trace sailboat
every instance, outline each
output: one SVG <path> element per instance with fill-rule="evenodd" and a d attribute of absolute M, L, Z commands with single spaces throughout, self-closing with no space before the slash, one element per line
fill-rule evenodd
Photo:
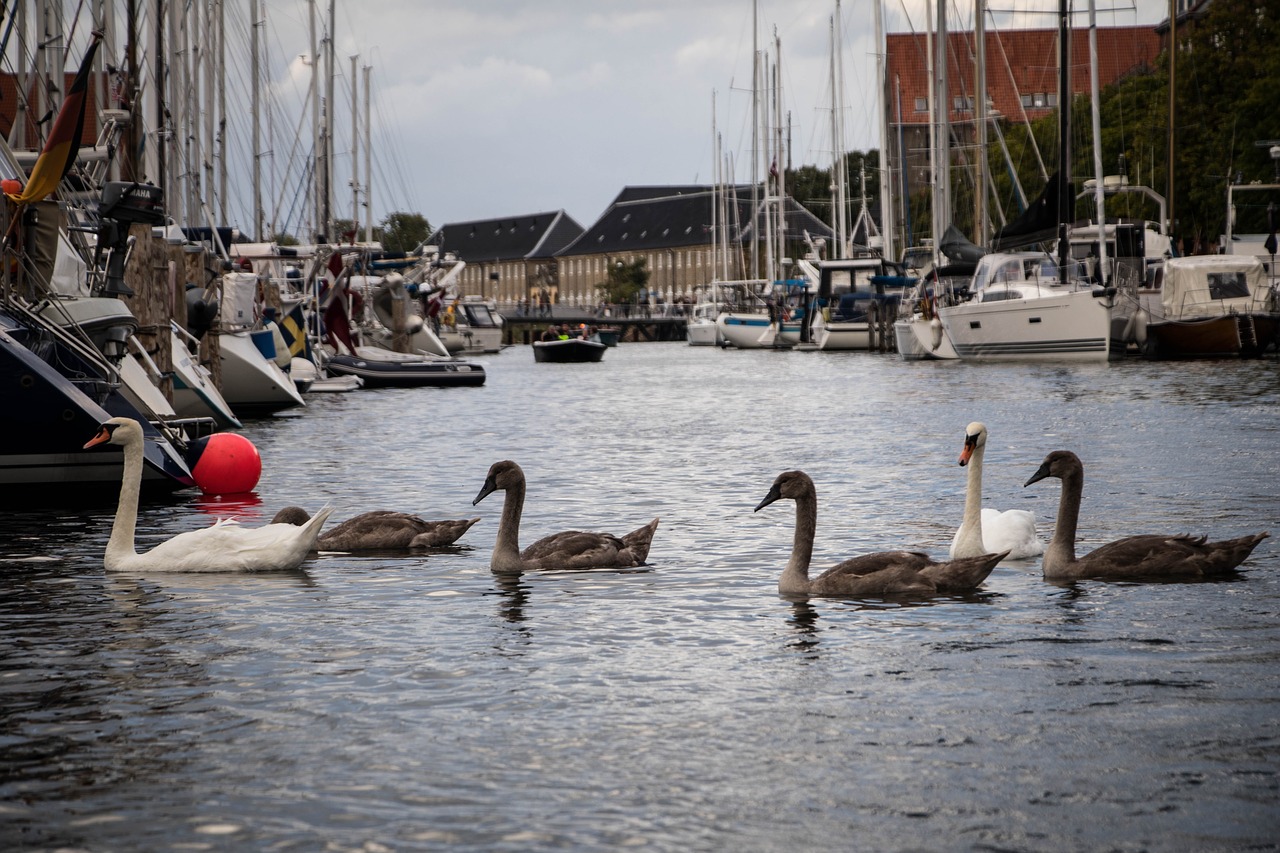
<path fill-rule="evenodd" d="M 1111 356 L 1111 330 L 1114 289 L 1094 288 L 1080 264 L 1071 258 L 1067 227 L 1074 196 L 1069 178 L 1070 103 L 1067 0 L 1059 0 L 1059 167 L 1034 205 L 998 232 L 992 245 L 997 249 L 979 259 L 970 287 L 971 297 L 967 302 L 939 308 L 937 314 L 958 355 L 965 360 L 1107 361 Z M 1028 248 L 1057 237 L 1058 256 Z"/>
<path fill-rule="evenodd" d="M 946 106 L 946 25 L 945 10 L 940 8 L 937 49 L 945 59 L 938 64 L 939 74 L 935 80 L 932 54 L 927 58 L 931 94 L 929 98 L 933 170 L 933 232 L 931 244 L 927 251 L 909 250 L 904 254 L 904 265 L 910 268 L 920 268 L 922 273 L 913 291 L 902 300 L 893 328 L 896 350 L 902 360 L 956 360 L 958 356 L 938 314 L 938 308 L 949 303 L 953 291 L 949 284 L 955 271 L 943 267 L 941 260 L 947 253 L 947 238 L 938 228 L 945 211 L 949 210 L 948 192 L 950 171 L 948 116 Z M 962 237 L 954 226 L 948 226 L 946 234 Z M 880 91 L 887 92 L 887 80 L 880 79 Z M 887 106 L 882 106 L 882 114 L 887 120 Z M 887 127 L 881 134 L 887 145 Z M 929 260 L 911 260 L 913 256 Z M 962 253 L 970 254 L 967 245 Z M 982 254 L 978 249 L 973 260 Z M 971 274 L 971 266 L 963 274 Z"/>

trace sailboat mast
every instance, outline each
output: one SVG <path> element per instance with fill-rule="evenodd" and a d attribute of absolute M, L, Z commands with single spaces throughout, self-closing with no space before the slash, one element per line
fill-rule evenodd
<path fill-rule="evenodd" d="M 986 174 L 987 170 L 987 125 L 985 17 L 986 5 L 985 0 L 975 0 L 975 101 L 974 108 L 977 149 L 976 153 L 975 206 L 975 244 L 985 247 L 990 232 L 988 219 Z"/>
<path fill-rule="evenodd" d="M 760 238 L 759 221 L 759 168 L 761 131 L 759 119 L 759 91 L 761 83 L 760 55 L 758 37 L 758 16 L 757 1 L 753 0 L 752 9 L 753 66 L 752 73 L 752 99 L 751 103 L 752 123 L 752 147 L 751 184 L 752 227 L 751 275 L 754 280 L 760 278 L 759 249 Z"/>
<path fill-rule="evenodd" d="M 313 140 L 311 155 L 312 171 L 313 232 L 317 237 L 324 232 L 324 210 L 319 172 L 323 155 L 323 139 L 320 114 L 320 94 L 319 61 L 317 35 L 317 19 L 316 0 L 310 0 L 308 6 L 309 10 L 311 69 L 312 126 Z"/>
<path fill-rule="evenodd" d="M 1095 178 L 1095 201 L 1098 224 L 1099 267 L 1098 282 L 1106 286 L 1108 279 L 1107 245 L 1105 229 L 1105 217 L 1102 152 L 1101 148 L 1100 89 L 1098 75 L 1098 63 L 1096 5 L 1095 0 L 1088 0 L 1089 18 L 1089 36 L 1091 95 L 1092 141 Z"/>
<path fill-rule="evenodd" d="M 892 260 L 897 258 L 894 236 L 895 227 L 893 195 L 888 153 L 890 145 L 890 134 L 887 67 L 887 44 L 884 31 L 883 20 L 882 0 L 875 0 L 874 5 L 877 53 L 877 83 L 880 125 L 879 178 L 882 240 L 882 257 Z"/>
<path fill-rule="evenodd" d="M 1068 278 L 1067 267 L 1070 255 L 1067 235 L 1073 201 L 1070 190 L 1070 102 L 1071 96 L 1070 83 L 1069 0 L 1059 0 L 1059 82 L 1058 111 L 1059 115 L 1058 166 L 1058 256 L 1059 280 L 1065 285 Z"/>
<path fill-rule="evenodd" d="M 357 89 L 358 85 L 358 53 L 350 56 L 351 67 L 352 137 L 351 176 L 352 200 L 352 230 L 358 233 L 361 220 L 359 205 L 360 186 L 358 170 L 359 160 L 359 118 Z"/>
<path fill-rule="evenodd" d="M 264 219 L 262 203 L 261 172 L 261 100 L 260 93 L 261 89 L 260 42 L 259 28 L 263 25 L 261 0 L 252 0 L 251 41 L 251 98 L 253 155 L 252 160 L 252 187 L 254 211 L 253 222 L 253 231 L 254 239 L 260 241 L 264 238 L 263 229 Z"/>
<path fill-rule="evenodd" d="M 777 196 L 776 237 L 777 243 L 778 277 L 783 278 L 787 272 L 781 268 L 785 256 L 786 224 L 786 185 L 785 176 L 787 161 L 785 139 L 784 109 L 782 88 L 781 47 L 780 38 L 775 30 L 775 58 L 774 76 L 776 136 L 775 156 L 777 166 L 776 189 Z"/>
<path fill-rule="evenodd" d="M 364 157 L 364 173 L 366 177 L 365 194 L 366 216 L 366 242 L 373 242 L 373 214 L 372 191 L 371 146 L 371 66 L 366 65 L 363 69 L 365 119 L 364 124 L 365 134 Z"/>
<path fill-rule="evenodd" d="M 324 132 L 324 155 L 325 167 L 323 175 L 323 187 L 324 223 L 325 231 L 331 240 L 335 238 L 333 212 L 333 190 L 332 185 L 333 173 L 335 106 L 335 80 L 336 76 L 335 55 L 335 0 L 329 0 L 328 11 L 328 30 L 326 36 L 326 86 Z"/>
<path fill-rule="evenodd" d="M 1174 226 L 1175 222 L 1174 163 L 1175 127 L 1175 80 L 1177 45 L 1177 0 L 1170 0 L 1169 5 L 1169 77 L 1168 90 L 1169 94 L 1168 107 L 1167 158 L 1167 187 L 1166 192 L 1167 206 L 1168 232 L 1173 240 L 1176 240 L 1177 230 Z"/>
<path fill-rule="evenodd" d="M 712 269 L 712 280 L 716 278 L 718 274 L 720 241 L 718 229 L 718 195 L 720 191 L 719 156 L 719 142 L 717 136 L 716 109 L 716 92 L 714 87 L 711 94 L 711 108 L 712 174 L 711 216 L 711 232 L 713 240 Z"/>
<path fill-rule="evenodd" d="M 216 10 L 217 42 L 218 46 L 217 61 L 217 100 L 218 104 L 217 165 L 220 225 L 229 223 L 228 206 L 227 134 L 228 130 L 226 99 L 226 49 L 225 4 L 224 0 L 218 0 Z"/>

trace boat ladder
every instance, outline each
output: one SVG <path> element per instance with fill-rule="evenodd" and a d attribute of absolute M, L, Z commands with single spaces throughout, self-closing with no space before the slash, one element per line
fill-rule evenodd
<path fill-rule="evenodd" d="M 1236 314 L 1236 321 L 1239 345 L 1242 354 L 1256 352 L 1258 348 L 1257 338 L 1252 316 L 1247 314 Z"/>

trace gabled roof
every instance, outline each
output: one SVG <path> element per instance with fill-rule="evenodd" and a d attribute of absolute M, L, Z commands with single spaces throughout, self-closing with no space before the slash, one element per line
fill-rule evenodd
<path fill-rule="evenodd" d="M 440 247 L 441 251 L 453 253 L 464 260 L 478 261 L 550 258 L 584 232 L 582 226 L 561 210 L 516 216 L 445 224 L 435 231 L 428 241 Z"/>
<path fill-rule="evenodd" d="M 571 244 L 558 253 L 558 257 L 610 253 L 638 252 L 710 244 L 713 240 L 713 206 L 717 196 L 711 186 L 687 186 L 625 187 L 606 212 Z M 751 239 L 751 186 L 730 187 L 728 210 L 730 240 L 735 242 Z M 815 236 L 830 236 L 830 228 L 789 197 L 786 206 L 786 218 L 789 241 L 802 239 L 804 230 Z"/>

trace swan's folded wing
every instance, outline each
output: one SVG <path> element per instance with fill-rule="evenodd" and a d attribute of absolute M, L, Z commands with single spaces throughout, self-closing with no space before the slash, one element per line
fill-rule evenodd
<path fill-rule="evenodd" d="M 303 528 L 290 524 L 274 524 L 253 528 L 243 527 L 233 522 L 220 522 L 211 527 L 179 534 L 145 553 L 148 568 L 171 571 L 270 571 L 296 568 L 309 553 L 310 545 Z"/>
<path fill-rule="evenodd" d="M 532 544 L 522 552 L 521 558 L 527 562 L 536 562 L 543 569 L 605 567 L 618 565 L 618 554 L 625 546 L 621 539 L 612 535 L 577 531 L 566 531 L 545 537 Z"/>
<path fill-rule="evenodd" d="M 903 568 L 914 571 L 918 571 L 932 562 L 926 554 L 920 552 L 898 551 L 885 551 L 856 557 L 843 561 L 824 574 L 866 575 L 886 570 Z"/>

